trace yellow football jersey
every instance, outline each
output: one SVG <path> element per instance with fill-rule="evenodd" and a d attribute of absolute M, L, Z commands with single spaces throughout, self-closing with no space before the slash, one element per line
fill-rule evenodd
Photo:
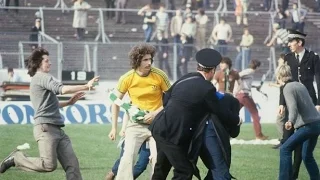
<path fill-rule="evenodd" d="M 144 77 L 139 75 L 136 71 L 132 69 L 126 73 L 122 76 L 121 76 L 117 87 L 118 91 L 124 94 L 128 92 L 131 101 L 133 105 L 135 105 L 141 109 L 149 111 L 153 111 L 157 109 L 162 106 L 162 97 L 163 93 L 169 89 L 171 85 L 167 76 L 163 71 L 157 68 L 152 67 L 149 75 Z"/>

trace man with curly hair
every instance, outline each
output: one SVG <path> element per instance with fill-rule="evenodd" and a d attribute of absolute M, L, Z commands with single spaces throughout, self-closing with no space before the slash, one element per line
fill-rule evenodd
<path fill-rule="evenodd" d="M 127 92 L 128 93 L 133 105 L 149 113 L 145 115 L 143 122 L 135 122 L 131 119 L 128 123 L 125 133 L 125 140 L 124 153 L 121 159 L 116 179 L 121 180 L 133 180 L 133 166 L 135 158 L 142 144 L 145 140 L 149 140 L 149 144 L 151 153 L 151 158 L 152 168 L 151 173 L 153 173 L 153 168 L 156 161 L 156 154 L 155 143 L 148 128 L 156 115 L 163 109 L 162 94 L 169 89 L 171 85 L 166 74 L 161 70 L 152 66 L 153 60 L 155 53 L 155 47 L 148 44 L 140 44 L 133 47 L 129 53 L 130 62 L 132 69 L 120 77 L 117 88 L 116 94 L 121 100 Z M 112 104 L 112 128 L 109 137 L 112 141 L 116 139 L 117 129 L 117 123 L 119 112 L 119 106 Z"/>
<path fill-rule="evenodd" d="M 0 173 L 4 173 L 8 169 L 13 166 L 26 171 L 41 172 L 53 172 L 57 167 L 57 158 L 66 173 L 66 180 L 82 180 L 78 160 L 74 152 L 69 136 L 62 129 L 65 125 L 61 115 L 59 109 L 69 105 L 73 105 L 78 100 L 84 96 L 84 92 L 79 92 L 92 88 L 94 82 L 99 81 L 97 76 L 84 85 L 67 86 L 55 80 L 53 76 L 49 74 L 51 65 L 48 51 L 42 48 L 36 48 L 26 62 L 28 70 L 28 74 L 31 76 L 30 91 L 30 97 L 34 110 L 34 127 L 33 129 L 34 137 L 38 144 L 39 148 L 40 157 L 29 157 L 20 151 L 15 151 L 2 161 L 0 168 Z M 57 94 L 71 94 L 73 93 L 77 93 L 66 102 L 58 102 Z"/>

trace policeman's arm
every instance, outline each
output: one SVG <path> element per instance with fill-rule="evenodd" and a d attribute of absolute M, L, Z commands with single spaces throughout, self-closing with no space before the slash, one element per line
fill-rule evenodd
<path fill-rule="evenodd" d="M 318 97 L 317 101 L 317 105 L 320 105 L 320 60 L 318 55 L 315 55 L 314 60 L 314 68 L 315 76 L 317 87 L 317 93 Z"/>

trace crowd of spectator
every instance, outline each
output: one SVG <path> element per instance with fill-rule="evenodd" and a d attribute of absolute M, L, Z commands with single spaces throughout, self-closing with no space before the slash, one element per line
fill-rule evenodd
<path fill-rule="evenodd" d="M 206 10 L 214 10 L 217 3 L 215 0 L 184 0 L 182 3 L 182 8 L 177 7 L 178 1 L 171 0 L 165 1 L 169 4 L 161 4 L 161 0 L 151 0 L 150 3 L 142 7 L 137 14 L 142 17 L 142 28 L 144 32 L 144 38 L 145 42 L 158 42 L 158 54 L 160 68 L 164 66 L 166 71 L 170 74 L 172 70 L 168 62 L 169 55 L 172 50 L 167 47 L 169 42 L 178 44 L 178 66 L 177 71 L 179 77 L 188 72 L 188 63 L 192 58 L 195 51 L 208 47 L 216 48 L 223 56 L 228 56 L 228 47 L 233 46 L 237 46 L 238 53 L 234 58 L 235 68 L 241 70 L 247 66 L 251 58 L 251 52 L 250 47 L 255 43 L 254 38 L 254 34 L 250 34 L 250 24 L 248 16 L 248 11 L 250 11 L 250 0 L 228 0 L 228 4 L 232 4 L 233 9 L 228 10 L 234 11 L 235 23 L 238 26 L 230 26 L 231 22 L 227 22 L 225 17 L 220 17 L 220 22 L 215 22 L 214 18 L 210 17 L 206 14 Z M 285 38 L 284 31 L 287 27 L 304 33 L 305 21 L 307 10 L 299 6 L 294 0 L 289 7 L 289 0 L 282 0 L 280 5 L 276 6 L 274 0 L 261 0 L 261 11 L 272 11 L 276 12 L 273 36 L 266 45 L 271 46 L 278 45 L 283 48 L 284 53 L 288 51 Z M 73 0 L 73 4 L 74 14 L 72 26 L 76 30 L 74 35 L 77 40 L 83 40 L 86 34 L 88 11 L 92 6 L 84 0 Z M 108 20 L 114 20 L 116 24 L 127 24 L 125 12 L 121 10 L 127 8 L 128 0 L 105 0 L 106 8 L 116 8 L 116 11 L 106 11 L 105 14 Z M 30 41 L 38 41 L 38 34 L 41 30 L 41 18 L 37 17 L 34 25 L 31 30 Z M 238 28 L 243 29 L 243 35 L 238 37 L 233 36 L 233 28 Z M 208 29 L 208 23 L 214 23 L 213 30 Z M 37 43 L 31 44 L 32 49 L 37 48 Z M 6 0 L 6 5 L 10 5 L 10 0 Z M 14 4 L 19 7 L 19 2 Z M 315 1 L 320 5 L 319 0 Z M 166 10 L 176 10 L 169 12 Z"/>

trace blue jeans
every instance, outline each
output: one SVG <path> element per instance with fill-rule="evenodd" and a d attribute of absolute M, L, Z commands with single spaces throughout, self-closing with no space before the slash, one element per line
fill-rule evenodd
<path fill-rule="evenodd" d="M 133 171 L 133 175 L 135 179 L 139 177 L 147 167 L 147 166 L 149 162 L 150 151 L 149 148 L 146 147 L 146 140 L 142 145 L 139 151 L 139 158 L 135 166 L 134 167 Z M 112 171 L 114 175 L 117 175 L 119 165 L 121 157 L 123 156 L 124 151 L 124 147 L 125 143 L 123 143 L 122 146 L 120 154 L 120 156 L 116 161 L 113 167 L 112 166 Z"/>
<path fill-rule="evenodd" d="M 213 126 L 214 126 L 212 122 L 210 122 L 206 125 L 204 133 L 204 140 L 203 145 L 200 156 L 205 165 L 208 169 L 208 171 L 207 175 L 204 180 L 231 180 L 231 176 L 226 162 L 223 156 L 223 153 L 219 145 L 218 137 L 215 130 Z"/>
<path fill-rule="evenodd" d="M 247 68 L 248 65 L 250 61 L 251 57 L 251 50 L 248 48 L 242 48 L 240 52 L 238 54 L 235 61 L 235 69 L 239 71 L 240 71 Z M 244 59 L 244 67 L 242 67 L 242 59 Z M 241 57 L 245 56 L 244 57 L 244 58 Z"/>
<path fill-rule="evenodd" d="M 298 145 L 302 144 L 302 158 L 311 180 L 320 180 L 319 170 L 318 166 L 314 158 L 313 153 L 317 143 L 318 137 L 320 133 L 320 122 L 316 122 L 314 123 L 308 124 L 302 127 L 298 128 L 294 134 L 288 138 L 285 142 L 280 148 L 280 163 L 279 176 L 279 180 L 292 180 L 292 152 Z"/>
<path fill-rule="evenodd" d="M 226 56 L 227 50 L 227 44 L 226 40 L 218 40 L 217 46 L 216 50 L 217 48 L 217 50 L 222 56 Z"/>
<path fill-rule="evenodd" d="M 148 25 L 147 29 L 144 30 L 145 38 L 145 42 L 150 42 L 151 40 L 152 35 L 153 31 L 153 29 L 152 25 Z"/>

